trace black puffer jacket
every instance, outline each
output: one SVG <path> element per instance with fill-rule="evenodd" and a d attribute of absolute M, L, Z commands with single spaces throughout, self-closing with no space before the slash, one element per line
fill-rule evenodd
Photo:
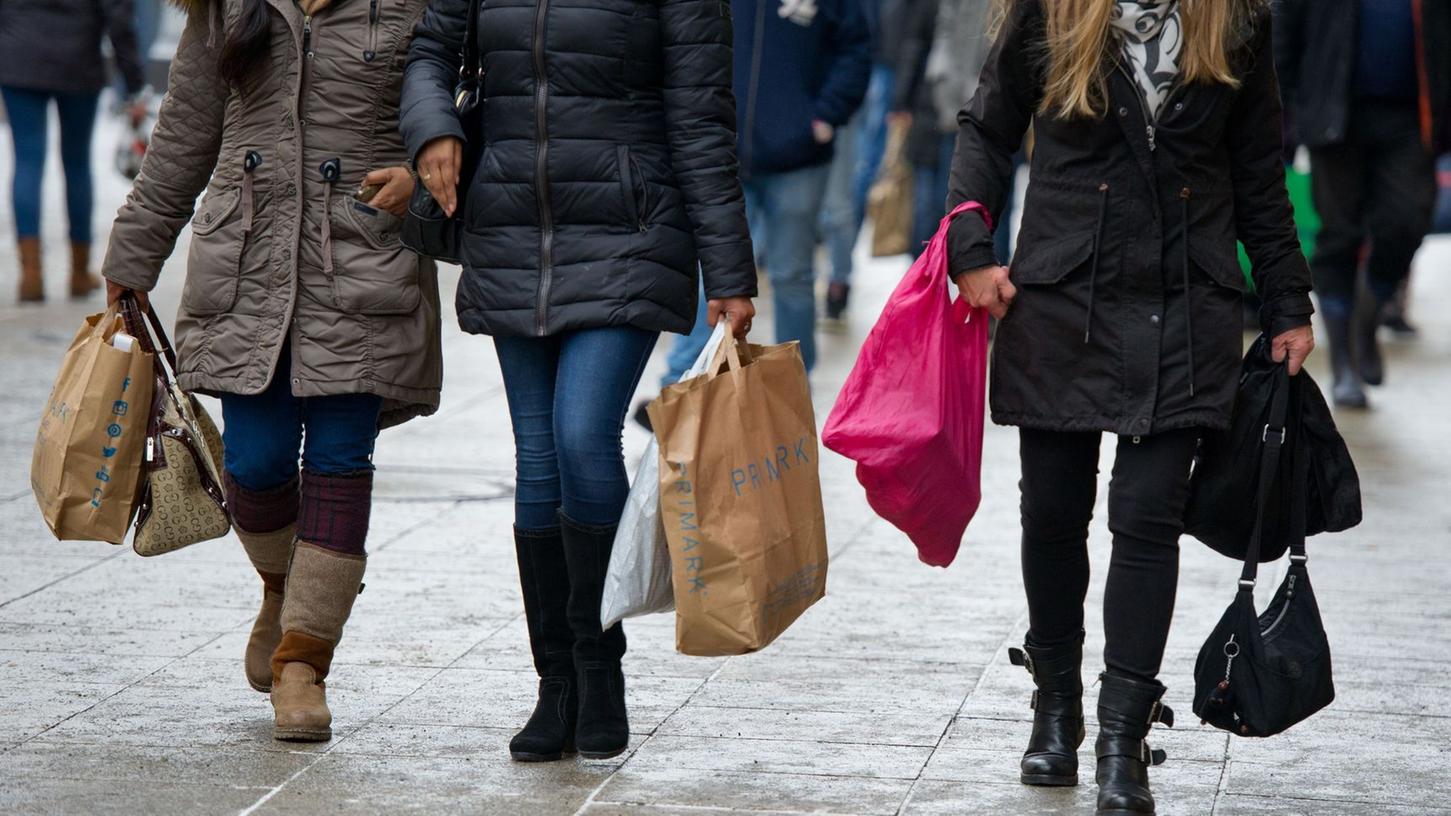
<path fill-rule="evenodd" d="M 1252 25 L 1232 55 L 1240 85 L 1178 85 L 1153 123 L 1124 68 L 1109 69 L 1107 114 L 1095 120 L 1036 113 L 1043 97 L 1045 40 L 1044 0 L 1017 0 L 988 59 L 977 94 L 963 113 L 950 185 L 950 205 L 973 199 L 1001 214 L 1015 153 L 1031 120 L 1036 138 L 1021 231 L 1011 273 L 1019 295 L 996 333 L 990 400 L 995 422 L 1038 428 L 1140 435 L 1181 428 L 1224 428 L 1229 422 L 1242 357 L 1242 294 L 1247 286 L 1236 256 L 1236 238 L 1245 244 L 1264 305 L 1260 317 L 1271 335 L 1310 323 L 1310 277 L 1292 219 L 1281 156 L 1281 108 L 1273 62 L 1270 11 L 1256 3 Z M 970 214 L 956 219 L 949 234 L 954 274 L 995 263 L 991 236 L 980 218 Z"/>
<path fill-rule="evenodd" d="M 730 4 L 721 0 L 595 0 L 588 4 L 543 0 L 484 0 L 479 27 L 484 71 L 482 159 L 468 191 L 463 251 L 466 269 L 458 294 L 459 319 L 465 331 L 506 336 L 545 336 L 578 329 L 625 325 L 651 330 L 689 331 L 697 302 L 697 260 L 710 298 L 756 295 L 755 274 L 735 151 Z M 451 105 L 469 0 L 434 0 L 416 33 L 404 84 L 402 132 L 414 157 L 432 138 L 463 134 Z"/>
<path fill-rule="evenodd" d="M 102 36 L 110 40 L 116 63 L 128 91 L 135 94 L 146 82 L 137 53 L 133 0 L 2 0 L 0 4 L 0 85 L 60 93 L 79 93 L 99 91 L 108 84 L 101 50 Z"/>

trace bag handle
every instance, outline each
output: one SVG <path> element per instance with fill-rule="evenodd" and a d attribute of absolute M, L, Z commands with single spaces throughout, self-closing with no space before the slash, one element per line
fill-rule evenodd
<path fill-rule="evenodd" d="M 993 217 L 986 207 L 978 201 L 969 200 L 961 203 L 954 208 L 940 221 L 939 228 L 929 243 L 928 252 L 942 253 L 945 257 L 948 232 L 953 221 L 959 216 L 970 211 L 976 211 L 983 220 L 990 233 L 993 229 Z M 944 257 L 940 264 L 927 264 L 923 274 L 934 277 L 940 277 L 944 288 L 952 299 L 954 320 L 959 323 L 969 323 L 976 310 L 965 302 L 960 297 L 952 298 L 951 279 L 948 260 Z"/>
<path fill-rule="evenodd" d="M 1281 363 L 1276 370 L 1269 413 L 1261 434 L 1262 449 L 1257 494 L 1257 519 L 1247 551 L 1239 584 L 1240 592 L 1252 592 L 1255 586 L 1270 493 L 1279 475 L 1282 452 L 1288 435 L 1287 429 L 1289 394 L 1291 386 L 1287 363 Z M 1292 543 L 1292 556 L 1304 556 L 1304 543 L 1302 534 Z"/>
<path fill-rule="evenodd" d="M 138 300 L 133 292 L 128 291 L 119 298 L 113 308 L 118 308 L 124 320 L 128 333 L 136 337 L 143 351 L 158 356 L 158 372 L 165 377 L 168 371 L 161 371 L 161 362 L 163 358 L 173 378 L 178 369 L 176 357 L 168 336 L 154 309 L 149 303 L 143 311 Z"/>
<path fill-rule="evenodd" d="M 481 12 L 482 0 L 470 0 L 468 16 L 465 29 L 465 36 L 460 55 L 460 84 L 471 82 L 477 86 L 482 70 L 480 50 L 478 46 L 478 19 Z"/>
<path fill-rule="evenodd" d="M 750 364 L 751 358 L 749 346 L 728 335 L 723 337 L 711 359 L 707 373 L 709 379 L 713 379 L 719 375 L 723 369 L 731 371 L 734 377 L 745 366 Z"/>

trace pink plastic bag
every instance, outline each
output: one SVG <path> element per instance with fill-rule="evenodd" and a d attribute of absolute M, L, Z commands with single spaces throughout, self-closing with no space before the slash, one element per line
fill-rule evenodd
<path fill-rule="evenodd" d="M 874 511 L 911 537 L 924 563 L 945 567 L 954 560 L 967 526 L 979 506 L 988 342 L 988 313 L 953 298 L 948 275 L 946 231 L 953 217 L 974 209 L 991 225 L 991 217 L 979 203 L 967 202 L 945 218 L 926 249 L 894 291 L 866 341 L 826 423 L 821 441 L 830 449 L 857 462 L 857 476 Z"/>

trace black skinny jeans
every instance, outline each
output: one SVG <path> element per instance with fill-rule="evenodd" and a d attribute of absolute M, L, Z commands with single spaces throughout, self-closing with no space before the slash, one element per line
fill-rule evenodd
<path fill-rule="evenodd" d="M 1180 430 L 1145 437 L 1120 437 L 1109 490 L 1109 525 L 1114 541 L 1104 600 L 1105 664 L 1112 674 L 1152 681 L 1159 673 L 1173 611 L 1178 577 L 1179 541 L 1188 497 L 1190 468 L 1199 435 L 1198 430 Z M 1093 432 L 1058 432 L 1021 429 L 1020 438 L 1021 462 L 1022 565 L 1030 619 L 1028 642 L 1035 647 L 1049 647 L 1075 641 L 1083 627 L 1085 601 L 1090 573 L 1087 539 L 1095 501 L 1101 433 Z"/>

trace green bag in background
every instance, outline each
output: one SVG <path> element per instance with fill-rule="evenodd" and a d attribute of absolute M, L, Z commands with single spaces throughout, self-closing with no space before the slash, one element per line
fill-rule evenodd
<path fill-rule="evenodd" d="M 1286 185 L 1293 208 L 1295 221 L 1304 254 L 1308 258 L 1312 256 L 1314 250 L 1316 237 L 1321 226 L 1321 221 L 1313 206 L 1310 174 L 1299 170 L 1292 166 L 1286 166 Z M 1251 276 L 1251 265 L 1242 245 L 1239 249 L 1241 265 L 1251 292 L 1255 291 L 1254 283 Z"/>

